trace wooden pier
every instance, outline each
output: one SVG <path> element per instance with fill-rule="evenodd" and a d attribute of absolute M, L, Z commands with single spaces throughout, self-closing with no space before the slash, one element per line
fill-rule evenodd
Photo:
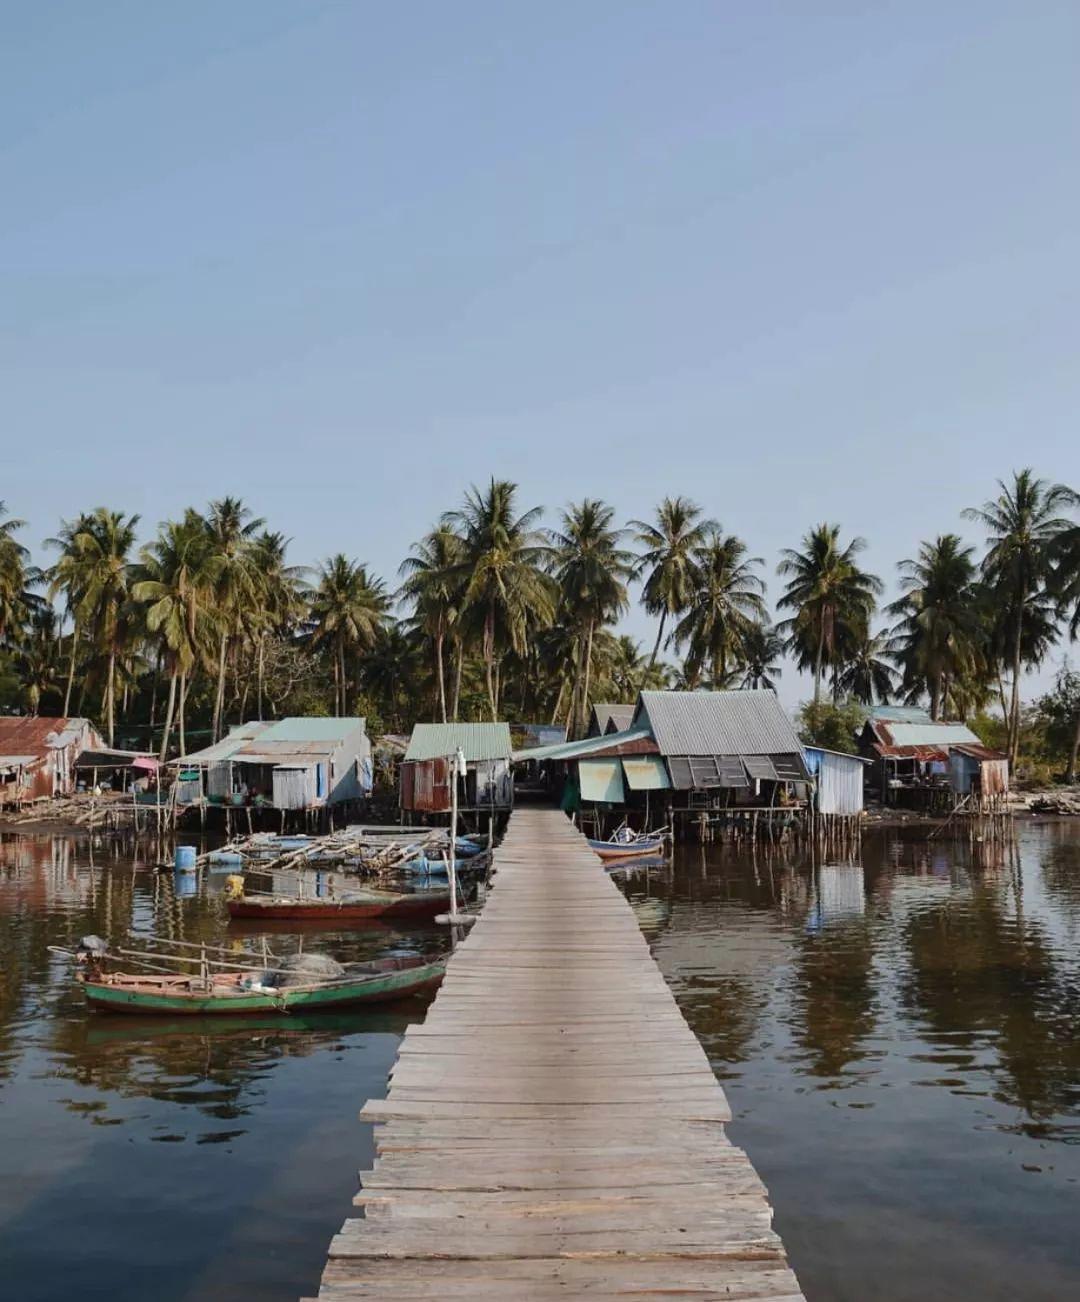
<path fill-rule="evenodd" d="M 576 829 L 558 811 L 523 809 L 515 811 L 495 858 L 496 880 L 479 921 L 457 950 L 425 1021 L 406 1031 L 386 1100 L 368 1102 L 361 1116 L 376 1123 L 377 1160 L 356 1199 L 365 1218 L 348 1220 L 332 1243 L 318 1298 L 331 1302 L 363 1298 L 418 1302 L 422 1299 L 718 1298 L 800 1302 L 802 1295 L 772 1224 L 766 1192 L 746 1155 L 724 1136 L 730 1108 L 707 1060 L 652 959 L 632 911 Z"/>

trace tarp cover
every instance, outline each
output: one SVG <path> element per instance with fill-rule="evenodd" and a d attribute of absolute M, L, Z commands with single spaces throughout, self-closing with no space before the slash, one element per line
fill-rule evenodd
<path fill-rule="evenodd" d="M 642 756 L 640 757 L 623 757 L 622 764 L 627 786 L 632 790 L 669 790 L 671 785 L 663 760 L 657 756 Z"/>
<path fill-rule="evenodd" d="M 591 759 L 579 761 L 580 792 L 581 799 L 587 801 L 611 803 L 623 803 L 625 796 L 621 762 L 617 759 Z"/>

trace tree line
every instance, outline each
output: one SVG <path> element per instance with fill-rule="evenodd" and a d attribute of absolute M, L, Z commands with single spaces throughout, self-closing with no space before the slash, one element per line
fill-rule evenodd
<path fill-rule="evenodd" d="M 138 547 L 139 517 L 101 507 L 65 522 L 46 544 L 51 563 L 37 568 L 20 539 L 26 523 L 0 510 L 0 708 L 96 717 L 111 746 L 119 733 L 149 735 L 162 755 L 222 736 L 231 721 L 290 713 L 365 713 L 382 728 L 405 730 L 417 717 L 549 720 L 580 736 L 596 699 L 631 700 L 641 688 L 773 687 L 785 655 L 813 678 L 812 710 L 836 703 L 925 702 L 934 718 L 968 718 L 994 704 L 1000 706 L 1010 755 L 1015 760 L 1022 730 L 1021 676 L 1080 628 L 1080 495 L 1025 468 L 998 484 L 996 496 L 964 513 L 986 536 L 981 552 L 951 531 L 927 540 L 898 565 L 899 598 L 882 606 L 883 581 L 861 563 L 866 543 L 831 523 L 819 523 L 780 556 L 776 623 L 768 615 L 764 561 L 686 496 L 664 498 L 650 518 L 618 523 L 613 506 L 592 498 L 570 505 L 547 527 L 540 507 L 522 509 L 516 484 L 497 480 L 470 489 L 411 550 L 391 584 L 343 552 L 314 567 L 290 564 L 289 541 L 234 496 L 160 524 L 152 541 Z M 657 631 L 649 648 L 616 631 L 634 586 Z"/>

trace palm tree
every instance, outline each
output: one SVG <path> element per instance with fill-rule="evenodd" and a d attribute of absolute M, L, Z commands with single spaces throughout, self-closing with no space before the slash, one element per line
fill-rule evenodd
<path fill-rule="evenodd" d="M 312 646 L 328 645 L 333 652 L 336 715 L 347 715 L 348 697 L 347 654 L 371 650 L 388 621 L 390 600 L 380 579 L 370 577 L 365 566 L 338 552 L 317 568 L 310 613 Z"/>
<path fill-rule="evenodd" d="M 801 667 L 813 666 L 815 706 L 819 704 L 822 676 L 825 665 L 833 661 L 839 639 L 845 627 L 868 625 L 876 607 L 876 597 L 883 589 L 879 578 L 860 569 L 855 558 L 867 546 L 862 538 L 856 537 L 843 548 L 839 541 L 839 526 L 822 523 L 802 538 L 802 550 L 784 549 L 777 573 L 789 579 L 777 606 L 793 612 L 792 617 L 781 624 L 786 636 L 788 649 L 794 652 Z"/>
<path fill-rule="evenodd" d="M 412 604 L 416 625 L 430 637 L 433 649 L 439 713 L 443 722 L 447 722 L 447 699 L 444 651 L 447 637 L 453 628 L 461 606 L 464 594 L 461 569 L 463 541 L 450 527 L 441 523 L 415 546 L 398 571 L 404 580 L 398 596 Z"/>
<path fill-rule="evenodd" d="M 252 541 L 252 562 L 258 574 L 259 605 L 255 608 L 246 610 L 244 618 L 256 646 L 256 680 L 257 718 L 262 721 L 263 713 L 266 644 L 269 633 L 273 631 L 285 632 L 294 629 L 299 623 L 305 609 L 303 599 L 306 588 L 307 567 L 286 565 L 286 557 L 289 541 L 282 533 L 264 530 Z"/>
<path fill-rule="evenodd" d="M 486 489 L 470 488 L 460 509 L 446 513 L 442 523 L 458 533 L 463 542 L 463 557 L 452 573 L 464 578 L 463 619 L 479 632 L 490 715 L 493 721 L 497 719 L 499 694 L 496 682 L 495 659 L 500 645 L 524 655 L 530 632 L 551 624 L 555 606 L 552 585 L 542 568 L 550 553 L 546 537 L 538 527 L 542 509 L 538 507 L 516 514 L 516 484 L 492 479 Z"/>
<path fill-rule="evenodd" d="M 55 687 L 57 679 L 57 614 L 49 604 L 43 604 L 32 611 L 16 654 L 18 672 L 26 691 L 28 713 L 33 716 L 38 715 L 42 696 Z"/>
<path fill-rule="evenodd" d="M 265 522 L 260 518 L 254 518 L 251 511 L 240 499 L 227 496 L 211 503 L 205 523 L 209 542 L 208 565 L 213 576 L 215 613 L 219 626 L 217 684 L 212 723 L 212 736 L 215 743 L 222 733 L 227 659 L 230 646 L 237 643 L 242 634 L 245 617 L 259 609 L 262 596 L 262 580 L 254 545 L 254 536 Z"/>
<path fill-rule="evenodd" d="M 745 689 L 775 689 L 776 681 L 780 678 L 782 671 L 780 662 L 784 651 L 784 637 L 765 621 L 757 621 L 745 633 L 743 639 L 743 654 L 744 676 L 740 685 Z"/>
<path fill-rule="evenodd" d="M 904 687 L 909 696 L 918 697 L 924 691 L 929 693 L 932 719 L 939 720 L 951 683 L 976 674 L 984 661 L 987 633 L 977 596 L 974 548 L 965 546 L 957 534 L 949 533 L 920 545 L 917 557 L 899 562 L 901 597 L 887 608 L 889 613 L 900 618 L 889 634 L 889 653 L 901 668 Z"/>
<path fill-rule="evenodd" d="M 1054 579 L 1055 548 L 1071 523 L 1061 512 L 1077 503 L 1077 495 L 1063 484 L 1051 484 L 1036 477 L 1030 467 L 1014 473 L 1011 482 L 998 481 L 999 495 L 981 506 L 965 510 L 965 517 L 980 523 L 988 530 L 987 551 L 982 564 L 984 578 L 994 591 L 1002 608 L 1008 612 L 1010 635 L 1008 658 L 1012 674 L 1011 700 L 1008 715 L 1009 759 L 1015 765 L 1019 747 L 1020 717 L 1019 679 L 1024 666 L 1024 626 L 1029 603 L 1045 592 Z"/>
<path fill-rule="evenodd" d="M 26 524 L 22 520 L 9 518 L 5 504 L 0 500 L 0 646 L 8 641 L 15 629 L 22 625 L 32 611 L 41 607 L 42 599 L 30 589 L 42 580 L 41 572 L 29 564 L 29 551 L 13 537 Z"/>
<path fill-rule="evenodd" d="M 579 504 L 570 506 L 562 515 L 562 529 L 553 535 L 553 573 L 559 587 L 561 604 L 579 635 L 578 661 L 574 679 L 571 715 L 571 736 L 583 734 L 588 713 L 594 639 L 598 629 L 619 617 L 627 609 L 628 597 L 626 583 L 633 571 L 634 556 L 620 546 L 626 531 L 613 527 L 614 509 L 597 500 L 585 499 Z"/>
<path fill-rule="evenodd" d="M 889 652 L 889 645 L 885 635 L 872 635 L 866 626 L 848 627 L 841 641 L 833 676 L 834 702 L 844 698 L 852 699 L 866 706 L 890 700 L 896 679 L 896 672 L 886 658 Z"/>
<path fill-rule="evenodd" d="M 134 573 L 131 589 L 133 600 L 146 604 L 145 622 L 148 633 L 159 640 L 161 655 L 170 680 L 160 757 L 166 759 L 175 711 L 179 716 L 180 756 L 186 753 L 185 723 L 187 682 L 191 672 L 203 654 L 209 640 L 215 569 L 210 562 L 210 545 L 204 519 L 190 508 L 181 522 L 167 522 L 160 526 L 157 539 L 142 549 L 141 562 Z"/>
<path fill-rule="evenodd" d="M 697 677 L 696 670 L 708 665 L 714 689 L 729 686 L 729 671 L 745 662 L 745 641 L 754 625 L 765 620 L 764 581 L 753 571 L 764 563 L 760 557 L 748 557 L 746 544 L 740 538 L 715 530 L 692 553 L 695 580 L 684 615 L 675 628 L 673 635 L 676 649 L 688 648 L 686 659 L 688 676 Z"/>
<path fill-rule="evenodd" d="M 85 536 L 90 525 L 90 517 L 84 513 L 72 521 L 62 521 L 57 537 L 47 539 L 45 545 L 60 550 L 60 556 L 47 573 L 50 597 L 54 598 L 62 592 L 65 598 L 66 613 L 72 618 L 72 631 L 63 709 L 64 718 L 69 715 L 75 675 L 79 643 L 92 613 L 85 608 L 87 581 L 87 550 Z"/>
<path fill-rule="evenodd" d="M 86 517 L 84 529 L 79 535 L 83 589 L 81 605 L 89 617 L 97 650 L 107 664 L 104 692 L 104 705 L 108 745 L 113 746 L 115 737 L 115 697 L 117 661 L 124 649 L 123 608 L 130 595 L 131 559 L 139 517 L 98 507 Z"/>
<path fill-rule="evenodd" d="M 718 530 L 717 522 L 702 517 L 701 509 L 686 497 L 664 498 L 656 510 L 654 521 L 631 520 L 628 526 L 635 530 L 635 542 L 646 549 L 639 557 L 634 577 L 644 577 L 642 603 L 649 614 L 660 616 L 660 623 L 649 666 L 654 665 L 662 645 L 666 621 L 683 613 L 688 606 L 695 583 L 693 554 L 704 545 L 708 536 Z"/>

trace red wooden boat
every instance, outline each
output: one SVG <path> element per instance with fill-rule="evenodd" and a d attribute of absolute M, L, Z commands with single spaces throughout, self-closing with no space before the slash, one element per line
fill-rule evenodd
<path fill-rule="evenodd" d="M 335 922 L 348 922 L 368 920 L 429 920 L 449 910 L 450 890 L 430 890 L 411 892 L 397 892 L 363 889 L 332 896 L 243 895 L 226 901 L 230 917 L 247 919 Z"/>

